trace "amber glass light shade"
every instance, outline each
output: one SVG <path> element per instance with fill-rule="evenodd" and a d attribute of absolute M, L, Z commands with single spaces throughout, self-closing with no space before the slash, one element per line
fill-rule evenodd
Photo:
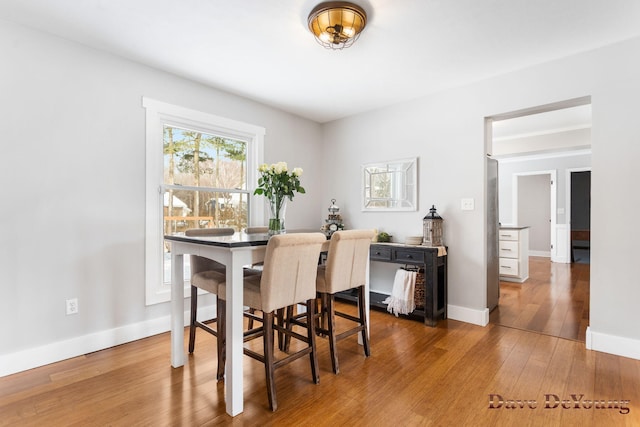
<path fill-rule="evenodd" d="M 342 49 L 351 46 L 359 36 L 366 24 L 366 13 L 361 7 L 347 2 L 326 2 L 318 5 L 311 12 L 308 19 L 308 25 L 310 30 L 314 35 L 319 44 L 329 49 Z"/>

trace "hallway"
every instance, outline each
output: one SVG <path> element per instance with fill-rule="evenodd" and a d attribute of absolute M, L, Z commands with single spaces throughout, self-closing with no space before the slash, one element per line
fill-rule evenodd
<path fill-rule="evenodd" d="M 513 328 L 537 332 L 557 337 L 585 342 L 586 330 L 589 320 L 590 265 L 581 263 L 566 264 L 550 262 L 549 258 L 537 257 L 530 257 L 529 261 L 530 277 L 525 283 L 521 284 L 500 281 L 500 298 L 498 307 L 490 313 L 490 323 Z"/>

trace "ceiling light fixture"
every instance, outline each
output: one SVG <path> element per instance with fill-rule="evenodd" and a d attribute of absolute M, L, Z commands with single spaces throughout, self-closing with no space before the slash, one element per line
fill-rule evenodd
<path fill-rule="evenodd" d="M 342 49 L 351 46 L 359 36 L 366 24 L 366 13 L 362 8 L 354 4 L 347 2 L 335 1 L 337 2 L 325 2 L 318 5 L 312 10 L 308 18 L 308 25 L 310 30 L 314 35 L 319 44 L 329 49 Z"/>

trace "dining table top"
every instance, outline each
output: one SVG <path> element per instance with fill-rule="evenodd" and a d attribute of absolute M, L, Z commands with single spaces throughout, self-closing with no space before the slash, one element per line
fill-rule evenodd
<path fill-rule="evenodd" d="M 229 248 L 245 247 L 252 246 L 263 246 L 267 244 L 271 236 L 267 233 L 254 233 L 248 234 L 244 232 L 237 232 L 232 235 L 218 236 L 187 236 L 183 233 L 165 234 L 164 239 L 177 242 L 192 243 Z M 286 231 L 288 234 L 299 233 L 306 233 L 313 232 L 322 233 L 318 230 L 300 229 Z"/>
<path fill-rule="evenodd" d="M 252 246 L 262 246 L 267 244 L 270 236 L 265 233 L 251 234 L 247 234 L 243 232 L 237 232 L 232 235 L 220 236 L 185 236 L 184 233 L 176 233 L 163 236 L 166 240 L 178 242 L 194 243 L 212 246 L 226 247 L 228 248 Z"/>

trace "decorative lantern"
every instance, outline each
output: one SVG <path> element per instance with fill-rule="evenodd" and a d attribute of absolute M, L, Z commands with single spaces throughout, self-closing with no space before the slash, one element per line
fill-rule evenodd
<path fill-rule="evenodd" d="M 423 240 L 422 245 L 432 247 L 439 246 L 443 246 L 443 218 L 437 213 L 434 204 L 427 215 L 423 218 Z"/>
<path fill-rule="evenodd" d="M 325 221 L 322 231 L 329 237 L 336 231 L 344 229 L 344 225 L 342 221 L 342 218 L 339 212 L 339 207 L 335 203 L 337 199 L 331 199 L 331 204 L 328 209 L 329 213 L 328 217 Z"/>

